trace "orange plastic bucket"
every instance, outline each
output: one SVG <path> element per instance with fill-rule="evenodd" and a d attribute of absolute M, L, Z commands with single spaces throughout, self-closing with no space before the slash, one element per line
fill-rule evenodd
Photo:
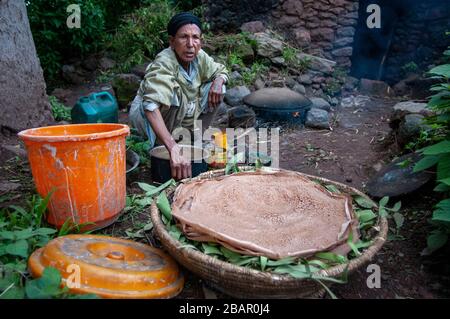
<path fill-rule="evenodd" d="M 125 138 L 130 132 L 128 125 L 118 124 L 75 124 L 71 125 L 52 126 L 30 129 L 22 131 L 18 135 L 25 143 L 34 180 L 38 193 L 43 197 L 53 190 L 48 207 L 47 221 L 59 228 L 68 220 L 76 224 L 95 223 L 82 229 L 97 229 L 107 226 L 117 219 L 126 202 L 126 155 Z"/>

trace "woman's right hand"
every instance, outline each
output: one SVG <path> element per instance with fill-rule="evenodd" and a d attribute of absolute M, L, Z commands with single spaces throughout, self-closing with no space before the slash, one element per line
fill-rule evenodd
<path fill-rule="evenodd" d="M 191 177 L 192 173 L 191 166 L 191 162 L 183 156 L 182 157 L 181 150 L 182 148 L 178 144 L 174 144 L 170 150 L 169 149 L 170 159 L 171 172 L 173 179 L 180 180 L 186 178 Z"/>

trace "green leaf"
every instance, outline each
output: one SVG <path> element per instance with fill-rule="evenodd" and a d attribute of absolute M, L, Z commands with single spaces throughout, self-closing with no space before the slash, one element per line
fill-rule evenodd
<path fill-rule="evenodd" d="M 0 233 L 0 239 L 13 240 L 15 239 L 15 233 L 11 231 L 3 231 L 1 232 Z"/>
<path fill-rule="evenodd" d="M 166 218 L 169 221 L 173 220 L 172 219 L 172 213 L 170 204 L 165 193 L 166 192 L 162 192 L 158 195 L 157 200 L 157 206 L 162 213 Z"/>
<path fill-rule="evenodd" d="M 335 193 L 340 194 L 340 193 L 339 189 L 334 185 L 330 184 L 329 185 L 325 185 L 325 188 L 332 193 Z"/>
<path fill-rule="evenodd" d="M 444 200 L 443 200 L 436 204 L 436 208 L 448 211 L 450 211 L 450 199 L 446 199 Z"/>
<path fill-rule="evenodd" d="M 428 73 L 435 75 L 442 76 L 448 78 L 450 77 L 450 64 L 445 64 L 434 67 Z"/>
<path fill-rule="evenodd" d="M 58 231 L 57 230 L 50 228 L 40 228 L 36 230 L 35 229 L 34 234 L 37 235 L 44 236 L 54 234 Z"/>
<path fill-rule="evenodd" d="M 371 210 L 361 210 L 355 212 L 358 218 L 361 223 L 365 223 L 374 219 L 377 217 L 375 213 Z"/>
<path fill-rule="evenodd" d="M 404 220 L 405 220 L 403 215 L 397 212 L 393 214 L 393 217 L 396 224 L 396 228 L 399 229 L 403 226 L 404 222 Z"/>
<path fill-rule="evenodd" d="M 144 208 L 152 204 L 153 200 L 152 197 L 145 197 L 141 199 L 137 199 L 135 202 L 135 203 L 143 208 Z"/>
<path fill-rule="evenodd" d="M 388 196 L 384 196 L 380 201 L 379 203 L 379 207 L 386 207 L 387 203 L 389 202 L 389 198 Z"/>
<path fill-rule="evenodd" d="M 34 236 L 35 235 L 32 229 L 33 228 L 28 228 L 20 231 L 16 231 L 14 232 L 15 238 L 15 240 L 26 239 L 28 239 Z"/>
<path fill-rule="evenodd" d="M 25 295 L 25 293 L 24 288 L 21 287 L 16 284 L 12 284 L 6 288 L 6 290 L 0 293 L 0 299 L 24 299 Z"/>
<path fill-rule="evenodd" d="M 202 243 L 203 252 L 208 255 L 218 255 L 222 256 L 223 255 L 221 251 L 216 247 L 206 243 Z"/>
<path fill-rule="evenodd" d="M 401 201 L 397 202 L 395 204 L 390 210 L 394 212 L 398 212 L 400 210 L 401 206 Z"/>
<path fill-rule="evenodd" d="M 329 252 L 320 252 L 315 254 L 315 257 L 333 262 L 334 263 L 342 264 L 347 262 L 347 258 L 344 256 Z"/>
<path fill-rule="evenodd" d="M 323 283 L 320 279 L 314 278 L 314 280 L 320 284 L 326 291 L 330 296 L 333 299 L 338 299 L 336 295 L 332 292 L 328 286 Z"/>
<path fill-rule="evenodd" d="M 348 238 L 347 243 L 352 250 L 356 256 L 360 256 L 361 254 L 358 249 L 354 242 L 353 241 L 353 234 L 350 230 Z"/>
<path fill-rule="evenodd" d="M 354 199 L 360 207 L 367 208 L 372 208 L 377 206 L 371 201 L 364 197 L 360 196 L 355 196 Z"/>
<path fill-rule="evenodd" d="M 33 299 L 44 299 L 53 297 L 57 296 L 64 291 L 60 288 L 61 276 L 58 270 L 51 267 L 45 268 L 41 277 L 37 279 L 27 281 L 25 288 L 25 291 L 28 298 Z"/>
<path fill-rule="evenodd" d="M 433 212 L 433 216 L 432 219 L 433 221 L 444 222 L 450 222 L 450 212 L 449 210 L 445 210 L 439 209 Z"/>
<path fill-rule="evenodd" d="M 439 160 L 439 156 L 426 156 L 416 163 L 413 169 L 413 172 L 418 172 L 429 168 L 437 164 Z"/>
<path fill-rule="evenodd" d="M 153 192 L 154 190 L 158 188 L 158 187 L 144 183 L 139 182 L 137 183 L 140 188 L 146 192 Z"/>
<path fill-rule="evenodd" d="M 441 183 L 437 185 L 434 189 L 434 191 L 439 192 L 446 192 L 450 191 L 450 186 L 449 186 L 445 184 Z"/>
<path fill-rule="evenodd" d="M 174 179 L 170 179 L 170 180 L 161 185 L 150 191 L 146 192 L 146 196 L 152 197 L 153 196 L 160 193 L 163 190 L 170 186 L 176 185 L 176 183 Z"/>
<path fill-rule="evenodd" d="M 323 262 L 319 260 L 311 260 L 307 262 L 309 263 L 307 264 L 311 265 L 315 265 L 322 269 L 326 269 L 330 267 L 330 266 Z"/>
<path fill-rule="evenodd" d="M 16 241 L 6 246 L 6 249 L 5 249 L 8 254 L 22 257 L 27 258 L 28 256 L 28 243 L 26 240 L 22 239 L 17 241 Z"/>
<path fill-rule="evenodd" d="M 450 142 L 449 140 L 445 140 L 443 141 L 438 143 L 427 147 L 422 150 L 423 154 L 426 155 L 438 155 L 443 154 L 450 153 Z"/>
<path fill-rule="evenodd" d="M 277 266 L 288 265 L 294 263 L 295 259 L 294 257 L 287 257 L 282 259 L 276 260 L 268 260 L 267 265 L 268 266 Z"/>
<path fill-rule="evenodd" d="M 442 180 L 450 177 L 450 154 L 445 154 L 440 157 L 437 167 L 437 178 L 438 180 Z"/>
<path fill-rule="evenodd" d="M 268 259 L 268 258 L 264 256 L 260 256 L 260 260 L 261 270 L 264 271 L 267 265 Z"/>
<path fill-rule="evenodd" d="M 430 253 L 434 252 L 442 247 L 447 243 L 448 239 L 448 235 L 445 233 L 441 231 L 436 231 L 428 236 L 427 241 L 427 247 Z"/>
<path fill-rule="evenodd" d="M 241 258 L 241 255 L 222 246 L 221 245 L 220 250 L 225 257 L 230 260 L 234 259 L 238 259 Z"/>

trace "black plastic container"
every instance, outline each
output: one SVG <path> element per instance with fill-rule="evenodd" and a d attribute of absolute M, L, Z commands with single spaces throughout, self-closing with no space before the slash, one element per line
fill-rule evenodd
<path fill-rule="evenodd" d="M 158 146 L 150 150 L 151 166 L 151 173 L 153 182 L 162 183 L 166 182 L 172 178 L 171 171 L 169 154 L 165 146 Z M 187 145 L 182 145 L 183 152 L 188 151 L 191 155 L 191 160 L 192 178 L 208 170 L 208 165 L 205 160 L 208 156 L 208 152 L 200 148 Z"/>

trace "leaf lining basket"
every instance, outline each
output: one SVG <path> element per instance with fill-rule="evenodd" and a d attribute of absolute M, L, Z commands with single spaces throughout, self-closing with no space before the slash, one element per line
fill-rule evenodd
<path fill-rule="evenodd" d="M 286 274 L 280 274 L 261 271 L 232 264 L 215 258 L 193 249 L 183 248 L 181 243 L 172 237 L 168 232 L 161 219 L 161 214 L 154 200 L 151 206 L 151 218 L 154 225 L 154 230 L 165 250 L 186 268 L 204 280 L 211 286 L 226 294 L 236 298 L 317 298 L 323 295 L 325 290 L 318 282 L 310 279 L 299 279 Z M 388 224 L 386 217 L 379 217 L 376 226 L 379 230 L 376 236 L 372 238 L 373 244 L 362 252 L 361 256 L 350 260 L 348 264 L 342 264 L 318 271 L 316 274 L 320 276 L 340 277 L 348 266 L 348 274 L 369 263 L 373 257 L 381 248 L 387 238 Z M 376 205 L 373 201 L 364 194 L 356 189 L 343 184 L 319 177 L 300 173 L 305 177 L 336 186 L 340 191 L 350 194 L 356 194 L 365 198 Z M 211 179 L 225 174 L 225 169 L 206 172 L 190 180 Z M 166 190 L 170 199 L 176 187 Z M 239 167 L 243 171 L 254 170 L 254 167 L 245 167 Z M 264 170 L 272 171 L 275 169 L 263 167 Z"/>

